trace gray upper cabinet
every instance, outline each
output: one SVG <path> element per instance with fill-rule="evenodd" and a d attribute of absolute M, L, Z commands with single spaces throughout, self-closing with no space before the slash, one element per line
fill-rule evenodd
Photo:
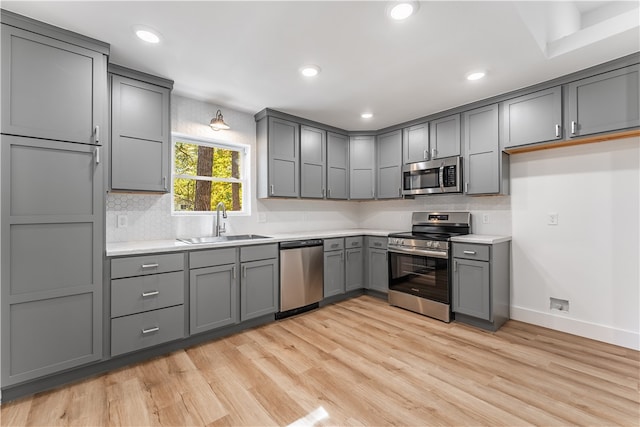
<path fill-rule="evenodd" d="M 326 133 L 324 130 L 302 125 L 300 128 L 300 148 L 301 180 L 301 197 L 310 198 L 324 198 L 326 189 Z"/>
<path fill-rule="evenodd" d="M 269 127 L 268 132 L 268 155 L 269 168 L 268 170 L 269 181 L 268 195 L 274 197 L 299 197 L 299 172 L 300 156 L 299 125 L 296 123 L 272 117 L 268 117 L 268 123 Z"/>
<path fill-rule="evenodd" d="M 507 178 L 507 174 L 502 175 L 502 154 L 499 147 L 499 124 L 498 113 L 499 109 L 497 104 L 494 104 L 465 112 L 463 116 L 464 126 L 465 158 L 465 169 L 464 167 L 466 193 L 470 195 L 477 194 L 493 194 L 500 193 L 506 190 L 505 185 L 502 180 Z"/>
<path fill-rule="evenodd" d="M 458 156 L 461 154 L 460 119 L 460 114 L 456 114 L 445 117 L 429 122 L 430 134 L 430 149 L 431 159 L 446 158 L 444 157 Z"/>
<path fill-rule="evenodd" d="M 640 126 L 640 83 L 639 64 L 624 68 L 604 73 L 568 84 L 567 89 L 567 132 L 570 137 L 576 137 Z"/>
<path fill-rule="evenodd" d="M 506 148 L 562 139 L 562 88 L 559 86 L 505 101 L 502 106 L 503 116 L 503 133 L 504 147 Z"/>
<path fill-rule="evenodd" d="M 377 177 L 378 181 L 377 186 L 377 199 L 402 198 L 402 132 L 398 130 L 377 136 L 377 156 L 378 160 Z"/>
<path fill-rule="evenodd" d="M 348 188 L 349 156 L 349 148 L 348 137 L 344 135 L 328 132 L 327 135 L 327 188 L 326 199 L 347 199 L 349 196 Z"/>
<path fill-rule="evenodd" d="M 405 164 L 425 161 L 430 159 L 429 144 L 429 127 L 428 123 L 423 123 L 403 129 L 403 136 L 402 140 L 403 148 L 403 163 Z"/>
<path fill-rule="evenodd" d="M 111 74 L 111 188 L 115 190 L 123 190 L 165 192 L 169 191 L 170 165 L 170 93 L 173 82 L 164 80 L 162 86 L 121 75 L 126 74 L 137 76 L 136 72 L 117 67 Z"/>
<path fill-rule="evenodd" d="M 374 136 L 351 136 L 349 142 L 350 187 L 350 199 L 371 199 L 375 198 L 375 150 L 376 148 Z"/>
<path fill-rule="evenodd" d="M 53 140 L 90 144 L 102 144 L 106 133 L 106 59 L 104 54 L 79 46 L 7 25 L 2 24 L 2 133 Z M 6 15 L 3 10 L 3 22 Z"/>

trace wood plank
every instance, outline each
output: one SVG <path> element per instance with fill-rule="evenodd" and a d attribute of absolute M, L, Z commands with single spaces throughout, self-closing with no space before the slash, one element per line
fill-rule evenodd
<path fill-rule="evenodd" d="M 580 137 L 571 139 L 531 145 L 527 146 L 510 148 L 505 149 L 504 151 L 510 154 L 516 154 L 551 149 L 563 147 L 567 147 L 614 140 L 631 138 L 640 136 L 640 129 L 631 129 L 633 130 L 619 131 L 611 133 Z"/>

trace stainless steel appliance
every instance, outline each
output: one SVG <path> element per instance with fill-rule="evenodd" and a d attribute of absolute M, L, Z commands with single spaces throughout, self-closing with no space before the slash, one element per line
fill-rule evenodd
<path fill-rule="evenodd" d="M 292 241 L 280 243 L 280 312 L 276 313 L 276 320 L 316 308 L 323 297 L 323 241 L 319 239 L 310 239 L 312 240 Z"/>
<path fill-rule="evenodd" d="M 447 322 L 451 321 L 451 259 L 449 239 L 454 236 L 469 234 L 471 225 L 471 214 L 467 212 L 414 212 L 412 216 L 412 232 L 389 234 L 388 244 L 389 266 L 389 286 L 388 299 L 390 304 L 423 314 Z"/>
<path fill-rule="evenodd" d="M 419 195 L 445 193 L 460 193 L 462 190 L 462 161 L 460 156 L 457 156 L 416 163 L 408 164 L 403 167 L 403 195 Z"/>

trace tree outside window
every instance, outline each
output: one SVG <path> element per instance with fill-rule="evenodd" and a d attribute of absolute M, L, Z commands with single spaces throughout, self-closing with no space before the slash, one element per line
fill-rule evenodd
<path fill-rule="evenodd" d="M 223 201 L 228 212 L 243 212 L 244 172 L 245 148 L 241 146 L 234 146 L 189 138 L 174 137 L 174 145 L 173 198 L 174 212 L 202 212 L 215 211 L 216 205 Z"/>

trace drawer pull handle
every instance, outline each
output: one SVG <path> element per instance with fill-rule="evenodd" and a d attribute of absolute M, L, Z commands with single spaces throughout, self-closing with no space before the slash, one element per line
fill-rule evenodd
<path fill-rule="evenodd" d="M 336 243 L 335 243 L 331 245 L 332 248 L 336 248 L 340 245 Z"/>
<path fill-rule="evenodd" d="M 374 246 L 379 247 L 383 246 L 382 245 L 382 243 L 378 242 L 374 242 Z"/>
<path fill-rule="evenodd" d="M 463 253 L 465 254 L 472 255 L 476 255 L 476 251 L 472 251 L 464 250 Z"/>
<path fill-rule="evenodd" d="M 142 334 L 147 334 L 159 331 L 160 328 L 156 326 L 148 329 L 142 329 Z"/>
<path fill-rule="evenodd" d="M 143 269 L 147 269 L 160 267 L 158 263 L 154 263 L 152 264 L 142 264 L 141 267 Z"/>
<path fill-rule="evenodd" d="M 148 297 L 155 296 L 159 294 L 159 291 L 157 290 L 154 291 L 144 292 L 141 294 L 143 298 L 144 297 Z"/>

